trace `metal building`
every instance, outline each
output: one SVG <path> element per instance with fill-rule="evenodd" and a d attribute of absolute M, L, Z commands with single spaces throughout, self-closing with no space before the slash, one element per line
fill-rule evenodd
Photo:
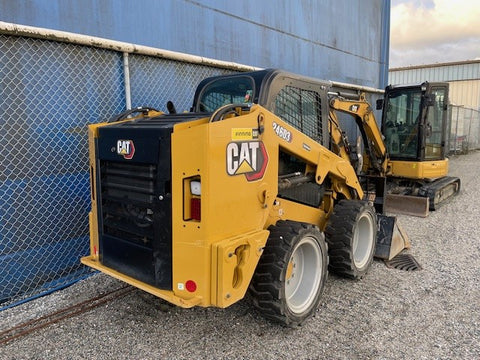
<path fill-rule="evenodd" d="M 371 0 L 366 2 L 359 0 L 318 0 L 297 1 L 293 0 L 271 1 L 246 0 L 240 1 L 206 0 L 144 0 L 140 2 L 132 0 L 122 1 L 33 0 L 29 1 L 0 1 L 0 21 L 65 31 L 169 50 L 265 68 L 274 67 L 313 77 L 379 88 L 384 88 L 388 71 L 390 0 Z"/>
<path fill-rule="evenodd" d="M 86 124 L 101 121 L 132 106 L 149 105 L 164 110 L 167 100 L 174 100 L 178 110 L 189 110 L 196 84 L 204 77 L 260 67 L 276 67 L 309 76 L 377 88 L 385 87 L 388 71 L 390 0 L 265 1 L 248 0 L 237 2 L 214 0 L 166 0 L 122 1 L 33 0 L 29 1 L 0 1 L 0 217 L 0 310 L 67 285 L 88 273 L 78 260 L 88 252 L 88 215 L 90 200 Z"/>
<path fill-rule="evenodd" d="M 450 102 L 455 105 L 462 106 L 480 111 L 480 60 L 470 60 L 468 61 L 456 62 L 398 68 L 393 68 L 389 70 L 389 84 L 398 84 L 419 83 L 427 80 L 432 82 L 437 81 L 442 81 L 449 82 L 450 86 L 449 92 Z"/>
<path fill-rule="evenodd" d="M 480 60 L 470 60 L 468 61 L 445 63 L 399 68 L 392 68 L 389 72 L 389 84 L 396 84 L 420 83 L 424 81 L 441 81 L 449 83 L 449 92 L 450 110 L 449 123 L 450 129 L 449 146 L 451 151 L 457 153 L 480 148 Z"/>

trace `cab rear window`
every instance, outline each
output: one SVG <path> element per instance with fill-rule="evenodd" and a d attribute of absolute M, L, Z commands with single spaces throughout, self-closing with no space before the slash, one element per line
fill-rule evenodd
<path fill-rule="evenodd" d="M 197 109 L 201 112 L 213 112 L 222 106 L 229 104 L 249 103 L 253 101 L 254 90 L 254 81 L 251 77 L 245 76 L 235 76 L 237 77 L 223 78 L 213 81 L 205 87 L 200 96 L 197 105 Z"/>

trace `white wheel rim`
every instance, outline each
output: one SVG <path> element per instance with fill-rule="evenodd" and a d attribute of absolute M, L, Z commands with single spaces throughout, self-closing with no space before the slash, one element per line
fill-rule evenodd
<path fill-rule="evenodd" d="M 353 248 L 354 262 L 356 267 L 360 269 L 364 267 L 368 263 L 374 244 L 374 234 L 373 221 L 372 217 L 368 214 L 363 214 L 358 221 L 354 231 L 353 242 Z"/>
<path fill-rule="evenodd" d="M 315 238 L 309 236 L 302 239 L 296 246 L 293 252 L 287 269 L 285 283 L 285 290 L 286 302 L 291 312 L 299 314 L 304 312 L 309 309 L 315 299 L 321 282 L 323 265 L 322 255 L 321 250 Z"/>

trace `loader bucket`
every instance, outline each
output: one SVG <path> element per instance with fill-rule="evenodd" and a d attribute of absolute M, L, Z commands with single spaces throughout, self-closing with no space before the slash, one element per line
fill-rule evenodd
<path fill-rule="evenodd" d="M 396 217 L 377 214 L 377 218 L 378 228 L 375 252 L 374 256 L 386 260 L 390 260 L 398 254 L 404 249 L 412 247 L 406 234 L 397 222 L 397 218 Z"/>

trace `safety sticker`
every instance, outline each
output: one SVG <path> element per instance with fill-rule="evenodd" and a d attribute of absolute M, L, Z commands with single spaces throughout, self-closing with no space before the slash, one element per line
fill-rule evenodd
<path fill-rule="evenodd" d="M 231 176 L 235 176 L 244 174 L 248 182 L 263 178 L 268 162 L 268 154 L 262 141 L 247 141 L 245 142 L 232 142 L 228 144 L 226 150 L 227 174 Z"/>
<path fill-rule="evenodd" d="M 123 156 L 125 160 L 126 159 L 129 160 L 133 158 L 135 152 L 135 148 L 134 144 L 132 140 L 118 140 L 117 143 L 117 154 Z"/>
<path fill-rule="evenodd" d="M 233 127 L 231 136 L 233 141 L 250 140 L 257 139 L 258 137 L 258 129 L 246 128 L 234 128 Z"/>
<path fill-rule="evenodd" d="M 277 136 L 278 136 L 282 139 L 288 142 L 291 142 L 292 140 L 292 133 L 288 130 L 275 122 L 273 122 L 272 125 L 273 125 L 273 129 Z"/>

